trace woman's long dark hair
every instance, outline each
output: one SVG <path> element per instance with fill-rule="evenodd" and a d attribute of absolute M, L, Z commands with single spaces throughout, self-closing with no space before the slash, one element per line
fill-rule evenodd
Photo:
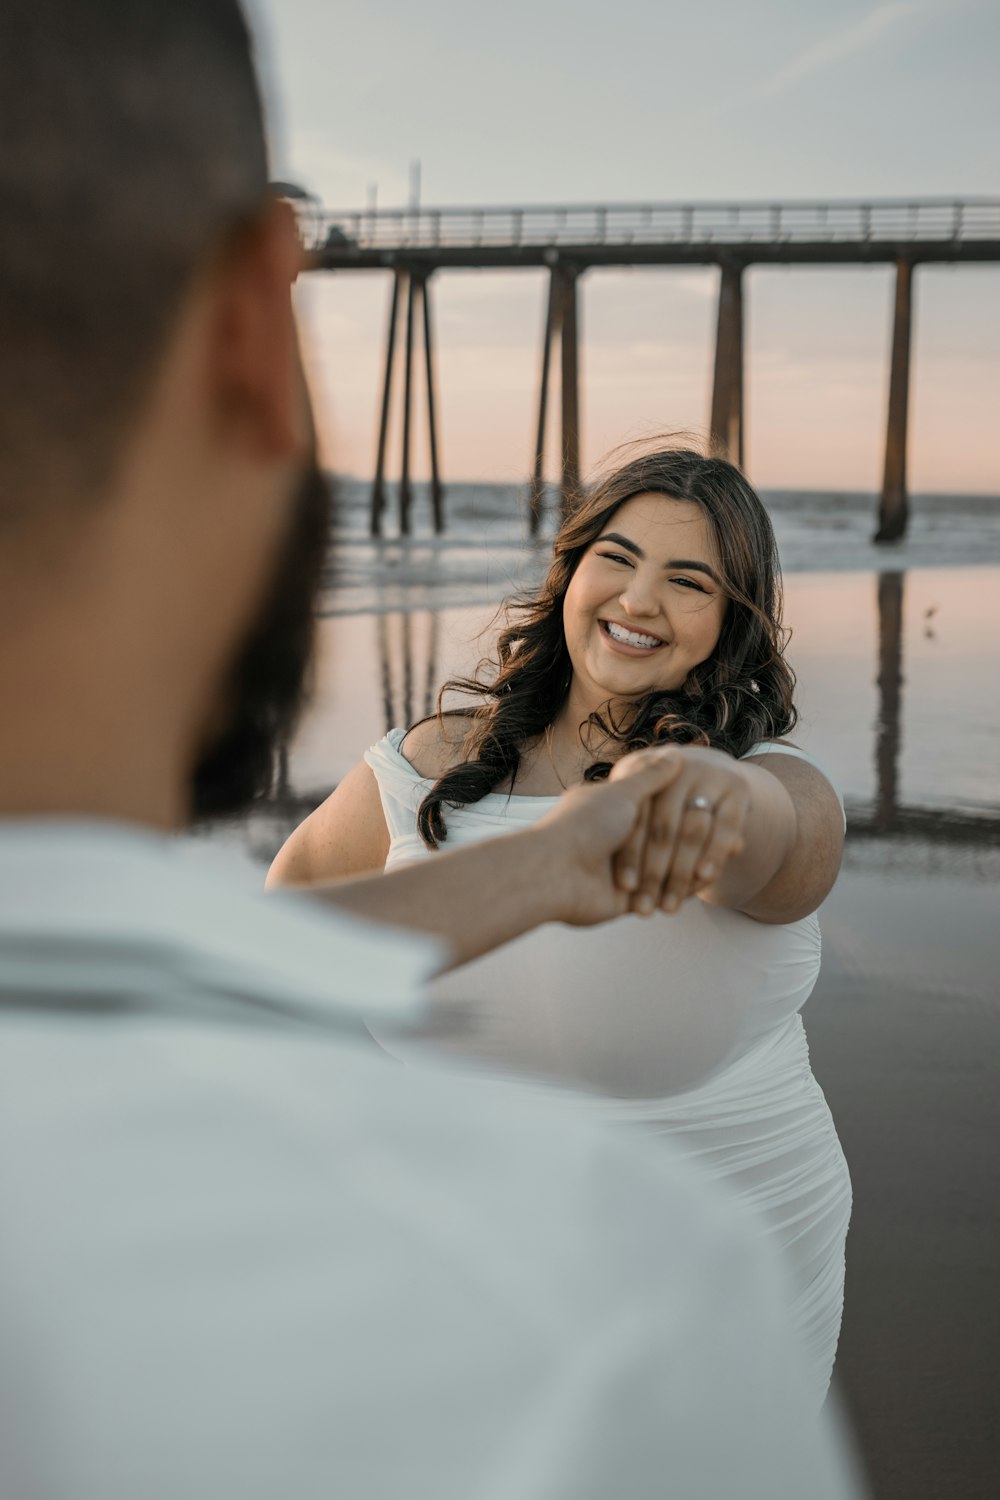
<path fill-rule="evenodd" d="M 473 804 L 505 783 L 514 786 L 523 750 L 553 723 L 566 701 L 572 670 L 564 636 L 563 605 L 568 586 L 582 557 L 626 500 L 649 492 L 699 504 L 715 535 L 727 605 L 720 637 L 712 656 L 692 669 L 681 689 L 651 692 L 634 701 L 624 713 L 608 707 L 589 719 L 606 744 L 621 745 L 621 755 L 656 744 L 673 743 L 711 746 L 739 758 L 759 741 L 787 735 L 798 719 L 793 703 L 795 678 L 783 655 L 788 633 L 782 628 L 780 567 L 772 526 L 762 502 L 740 471 L 727 461 L 678 446 L 644 453 L 612 468 L 572 510 L 555 537 L 553 561 L 541 589 L 532 596 L 516 598 L 505 604 L 495 660 L 484 662 L 475 678 L 448 681 L 438 697 L 438 717 L 443 719 L 442 699 L 449 690 L 471 694 L 480 699 L 462 747 L 463 761 L 439 778 L 419 807 L 418 826 L 426 846 L 435 847 L 448 836 L 443 811 Z M 605 759 L 588 767 L 586 780 L 607 777 L 613 761 Z"/>

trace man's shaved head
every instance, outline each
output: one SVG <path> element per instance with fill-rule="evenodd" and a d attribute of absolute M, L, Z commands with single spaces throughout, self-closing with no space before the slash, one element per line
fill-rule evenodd
<path fill-rule="evenodd" d="M 0 13 L 0 525 L 30 520 L 44 508 L 93 494 L 107 483 L 131 419 L 141 406 L 186 288 L 197 268 L 234 226 L 260 206 L 267 184 L 267 161 L 260 99 L 247 29 L 237 0 L 3 0 Z"/>

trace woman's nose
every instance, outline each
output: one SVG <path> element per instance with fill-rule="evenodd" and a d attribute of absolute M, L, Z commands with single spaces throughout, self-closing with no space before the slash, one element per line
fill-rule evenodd
<path fill-rule="evenodd" d="M 643 578 L 636 572 L 632 576 L 620 596 L 620 602 L 624 611 L 631 615 L 648 617 L 658 612 L 659 605 L 657 596 L 651 582 Z"/>

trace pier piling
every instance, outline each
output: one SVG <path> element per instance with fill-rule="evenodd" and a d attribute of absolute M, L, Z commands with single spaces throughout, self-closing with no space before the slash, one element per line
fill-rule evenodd
<path fill-rule="evenodd" d="M 744 462 L 743 413 L 743 300 L 742 287 L 743 263 L 737 260 L 727 259 L 721 263 L 721 272 L 714 373 L 710 425 L 710 440 L 713 451 L 741 468 Z"/>
<path fill-rule="evenodd" d="M 912 314 L 912 291 L 913 265 L 907 259 L 897 263 L 884 470 L 878 522 L 874 542 L 889 543 L 900 540 L 905 535 L 909 509 L 907 485 L 907 442 Z"/>
<path fill-rule="evenodd" d="M 414 318 L 416 294 L 416 281 L 411 273 L 408 281 L 407 300 L 404 381 L 403 429 L 402 442 L 400 493 L 400 530 L 402 535 L 409 535 L 412 494 L 410 480 L 410 464 Z"/>
<path fill-rule="evenodd" d="M 544 481 L 544 459 L 547 407 L 552 344 L 558 328 L 559 314 L 557 281 L 554 275 L 550 274 L 543 339 L 540 381 L 537 434 L 530 496 L 529 519 L 530 531 L 533 536 L 537 534 L 541 522 Z"/>
<path fill-rule="evenodd" d="M 561 491 L 562 515 L 564 519 L 578 491 L 580 474 L 579 360 L 577 274 L 575 268 L 569 268 L 562 275 L 562 299 L 563 305 L 561 343 L 562 468 Z"/>
<path fill-rule="evenodd" d="M 385 506 L 384 482 L 385 464 L 397 322 L 401 287 L 404 279 L 404 273 L 398 269 L 394 275 L 386 342 L 386 357 L 375 475 L 371 500 L 370 529 L 373 536 L 381 536 L 382 522 Z"/>
<path fill-rule="evenodd" d="M 426 393 L 429 448 L 431 468 L 432 508 L 435 533 L 440 534 L 444 528 L 443 503 L 443 488 L 440 480 L 438 456 L 434 364 L 429 285 L 429 276 L 425 275 L 420 278 L 420 289 L 423 311 Z"/>
<path fill-rule="evenodd" d="M 529 520 L 531 535 L 537 534 L 541 519 L 544 478 L 545 439 L 552 347 L 556 335 L 560 343 L 561 404 L 560 425 L 560 481 L 561 513 L 564 518 L 579 490 L 580 469 L 579 328 L 577 281 L 580 273 L 578 267 L 560 262 L 551 267 L 547 310 L 543 339 L 537 436 L 530 493 Z"/>
<path fill-rule="evenodd" d="M 372 536 L 381 536 L 385 507 L 385 471 L 400 302 L 404 289 L 406 294 L 405 340 L 399 524 L 402 536 L 411 533 L 412 496 L 411 466 L 414 396 L 414 340 L 422 335 L 424 349 L 428 434 L 431 471 L 431 492 L 434 530 L 439 533 L 444 529 L 443 497 L 444 489 L 440 475 L 436 410 L 436 389 L 433 335 L 428 283 L 431 272 L 428 267 L 397 266 L 394 276 L 386 340 L 386 354 L 375 475 L 371 496 L 370 527 Z"/>

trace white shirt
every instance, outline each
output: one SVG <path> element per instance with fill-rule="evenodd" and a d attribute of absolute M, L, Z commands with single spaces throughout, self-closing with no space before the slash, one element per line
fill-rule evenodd
<path fill-rule="evenodd" d="M 434 943 L 337 917 L 300 897 L 262 894 L 154 834 L 94 822 L 0 823 L 0 1491 L 6 1500 L 330 1500 L 608 1500 L 609 1496 L 822 1500 L 854 1494 L 827 1430 L 802 1418 L 798 1359 L 777 1267 L 732 1203 L 678 1159 L 563 1116 L 555 1102 L 517 1100 L 479 1087 L 446 1068 L 404 1071 L 369 1041 L 364 1022 L 417 1019 L 421 983 L 440 960 Z"/>

